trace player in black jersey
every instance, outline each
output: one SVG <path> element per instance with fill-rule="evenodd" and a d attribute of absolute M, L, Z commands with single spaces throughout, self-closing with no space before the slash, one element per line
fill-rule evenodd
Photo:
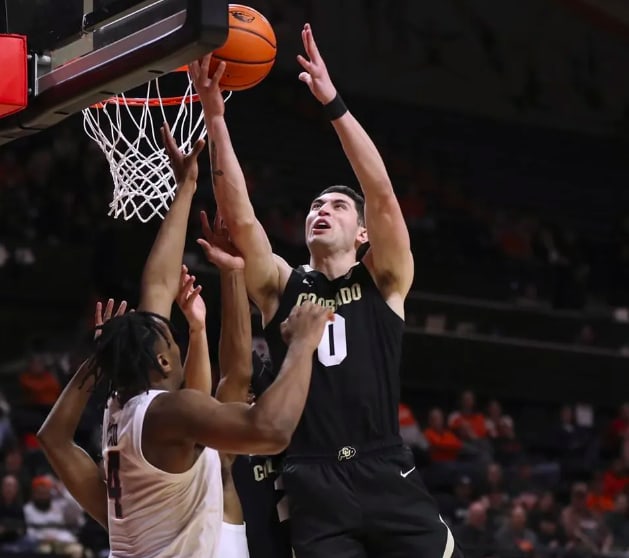
<path fill-rule="evenodd" d="M 232 468 L 232 477 L 241 502 L 246 527 L 250 558 L 291 558 L 292 554 L 287 521 L 288 507 L 279 475 L 281 464 L 278 456 L 267 456 L 254 455 L 237 457 Z M 274 380 L 269 362 L 263 361 L 254 350 L 253 355 L 253 372 L 251 380 L 251 388 L 254 396 L 260 395 Z"/>
<path fill-rule="evenodd" d="M 247 291 L 263 315 L 265 334 L 275 367 L 281 363 L 286 350 L 276 329 L 292 307 L 310 300 L 334 309 L 335 319 L 328 324 L 313 360 L 313 373 L 307 404 L 301 421 L 286 452 L 282 476 L 289 502 L 291 539 L 297 558 L 403 558 L 420 557 L 450 558 L 458 554 L 451 532 L 439 516 L 435 502 L 427 493 L 409 450 L 401 445 L 397 415 L 399 396 L 399 369 L 404 321 L 404 301 L 412 283 L 414 268 L 408 231 L 385 167 L 375 145 L 339 97 L 316 46 L 308 24 L 301 33 L 308 58 L 297 57 L 304 70 L 299 76 L 321 103 L 334 128 L 364 193 L 364 198 L 345 186 L 326 189 L 312 202 L 306 221 L 306 237 L 311 256 L 309 265 L 294 269 L 274 253 L 248 198 L 245 182 L 230 140 L 223 115 L 222 98 L 211 90 L 205 78 L 194 81 L 204 107 L 211 143 L 210 150 L 213 172 L 225 178 L 213 190 L 232 238 L 244 257 Z M 357 249 L 369 239 L 370 247 L 357 263 Z"/>
<path fill-rule="evenodd" d="M 278 515 L 279 500 L 284 493 L 276 487 L 279 465 L 275 457 L 221 455 L 224 501 L 224 516 L 219 550 L 220 558 L 291 558 L 292 554 L 287 528 Z M 274 376 L 270 374 L 270 367 L 254 351 L 246 352 L 252 343 L 251 320 L 243 276 L 244 260 L 230 241 L 219 214 L 215 217 L 214 226 L 210 227 L 207 215 L 204 211 L 201 216 L 204 238 L 198 241 L 203 248 L 208 261 L 216 265 L 219 271 L 221 291 L 221 326 L 218 355 L 220 375 L 215 396 L 220 402 L 242 402 L 250 400 L 249 395 L 261 395 L 273 382 Z"/>

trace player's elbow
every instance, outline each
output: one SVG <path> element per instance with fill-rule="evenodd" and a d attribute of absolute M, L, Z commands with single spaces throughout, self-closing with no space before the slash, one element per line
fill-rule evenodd
<path fill-rule="evenodd" d="M 239 243 L 246 245 L 256 238 L 259 232 L 256 218 L 252 207 L 251 211 L 235 212 L 228 217 L 224 217 L 226 226 L 234 243 L 239 247 Z"/>
<path fill-rule="evenodd" d="M 51 430 L 45 424 L 41 426 L 36 435 L 38 442 L 40 446 L 43 450 L 48 451 L 53 448 L 59 445 L 58 436 L 55 436 Z"/>
<path fill-rule="evenodd" d="M 292 435 L 293 430 L 283 425 L 278 421 L 270 421 L 267 423 L 257 425 L 258 436 L 257 436 L 260 446 L 259 453 L 273 455 L 283 452 L 289 445 Z"/>

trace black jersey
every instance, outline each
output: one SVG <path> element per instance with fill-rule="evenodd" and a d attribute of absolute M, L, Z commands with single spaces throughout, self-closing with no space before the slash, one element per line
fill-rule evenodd
<path fill-rule="evenodd" d="M 232 476 L 242 506 L 246 529 L 250 558 L 291 558 L 292 554 L 287 520 L 288 512 L 283 489 L 278 484 L 279 458 L 275 457 L 251 456 L 239 456 L 235 459 L 232 469 Z"/>
<path fill-rule="evenodd" d="M 246 529 L 250 558 L 291 558 L 292 554 L 287 518 L 287 504 L 278 471 L 281 465 L 281 457 L 251 456 L 237 456 L 232 467 L 232 478 L 241 503 Z M 272 367 L 253 350 L 252 359 L 252 388 L 257 397 L 266 390 L 273 380 Z"/>
<path fill-rule="evenodd" d="M 335 319 L 327 325 L 320 344 L 313 357 L 313 369 L 311 385 L 303 416 L 293 436 L 286 455 L 304 455 L 326 453 L 347 446 L 356 446 L 397 436 L 399 432 L 398 407 L 400 386 L 399 373 L 404 322 L 386 303 L 364 264 L 360 261 L 344 275 L 333 280 L 307 266 L 298 267 L 291 273 L 276 314 L 264 330 L 275 371 L 279 369 L 288 349 L 281 338 L 280 325 L 294 306 L 309 300 L 333 308 L 335 312 Z"/>

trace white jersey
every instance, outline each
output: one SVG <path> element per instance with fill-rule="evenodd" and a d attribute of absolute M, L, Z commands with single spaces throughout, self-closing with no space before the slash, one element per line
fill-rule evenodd
<path fill-rule="evenodd" d="M 122 408 L 115 399 L 110 399 L 104 415 L 102 444 L 108 494 L 108 521 L 111 558 L 214 558 L 217 554 L 223 516 L 223 497 L 220 458 L 214 449 L 205 448 L 189 471 L 178 474 L 165 472 L 150 464 L 144 457 L 142 451 L 142 431 L 146 411 L 155 397 L 166 392 L 160 390 L 151 390 L 129 400 Z"/>

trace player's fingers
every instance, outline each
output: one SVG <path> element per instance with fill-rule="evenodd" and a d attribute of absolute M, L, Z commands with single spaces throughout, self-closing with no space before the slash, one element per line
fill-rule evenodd
<path fill-rule="evenodd" d="M 307 52 L 311 60 L 316 63 L 321 60 L 321 58 L 310 24 L 306 22 L 305 27 L 306 40 L 307 48 Z"/>
<path fill-rule="evenodd" d="M 193 288 L 193 285 L 196 278 L 194 276 L 186 275 L 185 279 L 184 277 L 184 282 L 180 290 L 181 295 L 185 297 L 187 297 Z"/>
<path fill-rule="evenodd" d="M 123 316 L 126 311 L 127 305 L 127 301 L 125 301 L 123 300 L 120 304 L 115 314 L 115 317 Z"/>
<path fill-rule="evenodd" d="M 308 55 L 308 46 L 306 33 L 305 26 L 302 28 L 301 35 L 301 37 L 304 49 Z"/>
<path fill-rule="evenodd" d="M 199 62 L 196 60 L 188 64 L 188 71 L 193 81 L 197 81 L 201 73 L 200 66 Z"/>
<path fill-rule="evenodd" d="M 222 218 L 219 210 L 217 208 L 217 210 L 214 217 L 213 226 L 213 230 L 218 232 L 221 228 L 221 224 Z"/>
<path fill-rule="evenodd" d="M 185 279 L 188 273 L 188 269 L 186 265 L 182 265 L 180 275 L 180 286 L 183 286 L 185 282 Z"/>
<path fill-rule="evenodd" d="M 226 67 L 226 62 L 222 61 L 218 64 L 217 68 L 212 77 L 212 86 L 218 89 L 220 81 L 225 71 Z"/>
<path fill-rule="evenodd" d="M 312 86 L 312 76 L 307 72 L 301 72 L 298 77 L 299 80 L 305 83 L 310 87 Z"/>
<path fill-rule="evenodd" d="M 188 297 L 187 296 L 186 305 L 188 306 L 192 305 L 194 301 L 200 294 L 202 289 L 202 288 L 201 284 L 191 291 Z"/>
<path fill-rule="evenodd" d="M 209 261 L 213 261 L 213 251 L 214 253 L 213 247 L 207 240 L 199 238 L 197 242 L 201 247 L 206 257 Z"/>
<path fill-rule="evenodd" d="M 191 152 L 189 156 L 191 158 L 196 159 L 203 150 L 205 146 L 205 140 L 201 138 L 196 141 Z"/>
<path fill-rule="evenodd" d="M 99 326 L 103 324 L 102 315 L 102 304 L 99 300 L 96 304 L 95 315 L 94 324 L 95 326 Z"/>
<path fill-rule="evenodd" d="M 204 81 L 204 85 L 210 85 L 209 80 L 210 79 L 209 72 L 211 61 L 211 54 L 207 54 L 209 55 L 204 56 L 201 63 L 200 68 L 200 78 Z"/>
<path fill-rule="evenodd" d="M 201 211 L 201 225 L 203 234 L 206 238 L 210 238 L 212 234 L 212 230 L 209 224 L 209 222 L 207 214 L 205 211 Z"/>
<path fill-rule="evenodd" d="M 300 65 L 308 72 L 312 72 L 312 63 L 304 58 L 302 55 L 297 55 L 297 60 Z"/>
<path fill-rule="evenodd" d="M 174 139 L 171 133 L 170 128 L 167 122 L 164 122 L 160 130 L 161 132 L 164 146 L 168 153 L 171 159 L 175 156 L 178 151 L 178 148 Z"/>
<path fill-rule="evenodd" d="M 111 317 L 114 305 L 114 301 L 113 298 L 109 298 L 106 305 L 103 317 L 104 322 L 110 319 Z"/>

